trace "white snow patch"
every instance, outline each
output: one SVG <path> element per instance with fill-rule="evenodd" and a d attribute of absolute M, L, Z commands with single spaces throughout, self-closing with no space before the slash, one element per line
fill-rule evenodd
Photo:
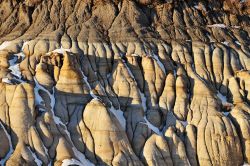
<path fill-rule="evenodd" d="M 146 106 L 146 98 L 144 93 L 143 93 L 139 90 L 140 97 L 141 97 L 142 104 L 144 111 L 145 113 L 147 109 Z M 126 67 L 129 74 L 132 78 L 134 81 L 137 87 L 137 83 L 134 76 L 133 75 L 132 71 L 130 69 L 125 62 L 124 65 Z"/>
<path fill-rule="evenodd" d="M 131 54 L 131 56 L 136 57 L 141 57 L 139 55 L 134 53 L 135 54 Z"/>
<path fill-rule="evenodd" d="M 207 27 L 214 27 L 220 28 L 224 28 L 228 27 L 224 24 L 215 24 L 211 25 L 207 25 Z"/>
<path fill-rule="evenodd" d="M 188 156 L 187 158 L 188 166 L 191 166 Z"/>
<path fill-rule="evenodd" d="M 19 69 L 19 64 L 15 64 L 15 65 L 9 67 L 8 69 L 10 69 L 12 74 L 19 78 L 20 80 L 22 76 L 21 77 L 20 67 Z"/>
<path fill-rule="evenodd" d="M 226 116 L 228 116 L 230 112 L 221 112 Z"/>
<path fill-rule="evenodd" d="M 17 60 L 18 60 L 18 57 L 17 56 L 13 56 L 15 57 L 10 60 L 9 61 L 9 65 L 11 66 L 15 65 Z"/>
<path fill-rule="evenodd" d="M 63 166 L 77 165 L 82 166 L 94 166 L 94 164 L 90 162 L 89 162 L 87 159 L 85 163 L 81 163 L 81 162 L 75 159 L 65 159 L 61 162 L 63 162 L 62 165 Z"/>
<path fill-rule="evenodd" d="M 9 65 L 10 65 L 8 69 L 12 71 L 10 72 L 17 77 L 19 81 L 23 82 L 21 79 L 22 75 L 21 77 L 20 64 L 17 62 L 19 58 L 20 59 L 23 60 L 25 56 L 23 52 L 19 52 L 21 53 L 16 54 L 15 53 L 13 58 L 9 60 Z"/>
<path fill-rule="evenodd" d="M 2 82 L 4 83 L 11 84 L 11 82 L 7 77 L 3 77 L 5 78 L 2 78 Z"/>
<path fill-rule="evenodd" d="M 85 155 L 80 152 L 74 147 L 72 148 L 74 153 L 78 159 L 79 159 L 81 164 L 78 165 L 82 166 L 80 165 L 85 166 L 94 166 L 93 162 L 92 164 L 88 159 L 86 159 Z M 73 142 L 72 143 L 73 145 Z"/>
<path fill-rule="evenodd" d="M 197 5 L 196 5 L 193 7 L 199 10 L 199 6 Z"/>
<path fill-rule="evenodd" d="M 43 99 L 42 98 L 39 93 L 39 89 L 40 90 L 37 86 L 34 88 L 35 100 L 35 105 L 44 105 Z"/>
<path fill-rule="evenodd" d="M 185 121 L 177 120 L 185 127 L 188 125 L 188 121 Z"/>
<path fill-rule="evenodd" d="M 13 41 L 7 41 L 3 42 L 0 46 L 0 50 L 3 50 L 9 46 L 11 46 L 11 45 Z M 20 54 L 22 53 L 23 54 L 22 52 L 24 48 L 25 44 L 26 46 L 28 42 L 26 42 L 28 41 L 24 42 L 21 49 L 21 53 L 17 53 Z M 17 54 L 16 53 L 16 55 L 17 55 Z"/>
<path fill-rule="evenodd" d="M 229 46 L 229 42 L 225 41 L 223 42 L 221 43 L 227 46 Z"/>
<path fill-rule="evenodd" d="M 120 123 L 124 130 L 126 129 L 126 118 L 125 120 L 124 115 L 122 111 L 118 109 L 119 110 L 116 109 L 112 106 L 110 109 L 110 110 L 115 116 Z"/>
<path fill-rule="evenodd" d="M 13 55 L 15 55 L 22 58 L 22 61 L 25 57 L 25 54 L 22 52 L 18 53 Z"/>
<path fill-rule="evenodd" d="M 143 109 L 145 113 L 147 111 L 146 100 L 145 94 L 143 93 L 139 90 L 141 100 Z"/>
<path fill-rule="evenodd" d="M 237 45 L 241 46 L 241 43 L 239 41 L 235 41 L 235 42 Z"/>
<path fill-rule="evenodd" d="M 226 96 L 223 96 L 219 91 L 217 94 L 217 97 L 221 100 L 223 105 L 226 104 L 227 104 L 227 100 Z"/>
<path fill-rule="evenodd" d="M 175 68 L 173 71 L 173 73 L 175 78 L 177 78 L 177 72 Z"/>
<path fill-rule="evenodd" d="M 25 57 L 25 55 L 22 51 L 23 51 L 23 46 L 24 48 L 25 42 L 22 47 L 22 50 L 21 52 L 17 53 L 18 54 L 13 54 L 13 58 L 8 61 L 9 63 L 9 68 L 8 68 L 15 77 L 16 75 L 16 78 L 13 78 L 21 82 L 25 82 L 22 79 L 22 75 L 20 74 L 22 74 L 20 70 L 20 62 L 17 61 L 20 60 L 22 61 Z M 11 84 L 11 81 L 7 78 L 5 78 L 1 81 L 9 84 Z"/>
<path fill-rule="evenodd" d="M 60 166 L 66 166 L 73 165 L 77 165 L 81 166 L 82 165 L 78 160 L 74 159 L 65 159 L 62 161 L 62 165 Z"/>
<path fill-rule="evenodd" d="M 3 42 L 0 46 L 0 50 L 4 50 L 6 47 L 10 46 L 12 42 L 10 41 L 7 41 Z"/>
<path fill-rule="evenodd" d="M 135 77 L 134 77 L 132 72 L 125 62 L 124 61 L 124 66 L 125 66 L 129 74 L 135 82 L 136 83 Z"/>
<path fill-rule="evenodd" d="M 86 77 L 82 71 L 81 72 L 82 76 L 90 91 L 90 96 L 91 94 L 92 98 L 97 98 L 98 100 L 98 97 L 94 94 L 92 89 L 88 81 L 87 75 Z"/>
<path fill-rule="evenodd" d="M 163 135 L 162 134 L 159 129 L 152 124 L 148 121 L 146 116 L 144 114 L 144 120 L 147 122 L 143 124 L 145 124 L 153 131 L 157 134 L 159 135 Z M 146 98 L 144 93 L 143 93 L 139 90 L 140 95 L 142 103 L 142 106 L 145 113 L 146 113 L 147 109 L 146 102 Z"/>
<path fill-rule="evenodd" d="M 39 84 L 35 77 L 34 76 L 35 86 L 34 90 L 35 96 L 35 103 L 38 104 L 44 105 L 44 102 L 42 98 L 38 92 L 40 91 L 38 90 L 41 90 L 45 92 L 46 92 L 49 97 L 51 102 L 50 103 L 51 110 L 53 118 L 56 124 L 59 125 L 59 124 L 64 125 L 61 121 L 59 117 L 55 116 L 54 111 L 55 102 L 54 91 L 54 87 L 52 90 L 52 94 L 45 88 Z"/>
<path fill-rule="evenodd" d="M 41 88 L 40 89 L 38 85 L 37 87 L 37 83 L 35 79 L 35 82 L 36 86 L 34 87 L 35 101 L 35 105 L 40 105 L 45 106 L 45 104 L 42 98 L 39 93 L 39 91 Z"/>
<path fill-rule="evenodd" d="M 52 51 L 53 53 L 57 53 L 62 54 L 66 51 L 70 52 L 70 49 L 65 49 L 61 46 L 60 48 Z"/>
<path fill-rule="evenodd" d="M 156 61 L 158 65 L 164 73 L 165 75 L 166 73 L 165 68 L 163 64 L 161 62 L 156 54 L 154 54 L 154 52 L 149 48 L 144 50 L 146 51 L 145 52 L 150 56 L 148 57 L 152 57 L 155 61 L 156 59 Z M 148 47 L 144 45 L 144 48 L 146 48 Z M 164 47 L 165 49 L 165 46 Z"/>
<path fill-rule="evenodd" d="M 79 163 L 80 161 L 81 165 L 86 166 L 84 165 L 89 166 L 94 166 L 94 164 L 93 164 L 88 160 L 86 158 L 83 154 L 76 149 L 71 139 L 70 134 L 67 129 L 67 128 L 63 122 L 62 123 L 61 119 L 54 114 L 55 99 L 54 95 L 55 91 L 53 87 L 52 92 L 53 93 L 51 93 L 37 82 L 36 78 L 34 76 L 35 86 L 36 84 L 35 89 L 37 88 L 38 90 L 42 90 L 47 93 L 50 99 L 51 103 L 50 102 L 52 116 L 54 120 L 57 125 L 61 125 L 68 137 L 72 146 L 73 146 L 72 149 L 75 155 L 79 160 Z"/>
<path fill-rule="evenodd" d="M 108 73 L 107 76 L 107 78 L 110 78 L 111 77 L 111 73 Z"/>
<path fill-rule="evenodd" d="M 146 116 L 144 116 L 144 120 L 147 122 L 143 124 L 145 124 L 153 131 L 158 135 L 162 136 L 162 134 L 159 129 L 152 124 L 147 120 Z M 141 121 L 141 123 L 142 123 L 142 122 Z"/>
<path fill-rule="evenodd" d="M 164 73 L 165 75 L 166 73 L 165 68 L 161 61 L 159 59 L 157 55 L 153 54 L 153 58 L 154 58 L 161 69 Z"/>
<path fill-rule="evenodd" d="M 34 160 L 37 165 L 38 166 L 42 166 L 42 164 L 43 164 L 41 160 L 37 158 L 36 154 L 29 148 L 31 147 L 27 147 L 31 153 L 33 158 L 34 158 Z"/>
<path fill-rule="evenodd" d="M 6 162 L 10 157 L 14 151 L 12 144 L 11 138 L 10 135 L 9 135 L 1 121 L 0 120 L 0 125 L 8 139 L 9 144 L 10 145 L 9 150 L 9 151 L 5 157 L 1 160 L 0 161 L 0 165 L 3 166 L 4 166 Z"/>
<path fill-rule="evenodd" d="M 232 26 L 232 28 L 239 29 L 241 27 L 239 26 Z"/>
<path fill-rule="evenodd" d="M 200 10 L 202 8 L 203 11 L 207 11 L 204 5 L 202 4 L 198 4 L 200 5 L 195 5 L 194 8 L 197 8 L 195 9 Z"/>
<path fill-rule="evenodd" d="M 144 124 L 145 124 L 153 131 L 157 134 L 159 135 L 163 135 L 162 134 L 159 129 L 152 124 L 148 121 L 145 115 L 144 114 L 144 119 L 146 123 L 140 122 Z M 141 96 L 142 106 L 145 113 L 146 113 L 147 109 L 146 104 L 146 98 L 144 94 L 139 90 L 140 98 Z M 131 71 L 128 66 L 127 66 L 125 62 L 124 63 L 124 64 L 127 69 L 127 70 L 132 78 L 134 79 L 136 86 L 137 84 L 137 83 Z"/>
<path fill-rule="evenodd" d="M 162 45 L 164 48 L 167 53 L 169 49 L 169 46 L 165 43 L 163 41 Z"/>

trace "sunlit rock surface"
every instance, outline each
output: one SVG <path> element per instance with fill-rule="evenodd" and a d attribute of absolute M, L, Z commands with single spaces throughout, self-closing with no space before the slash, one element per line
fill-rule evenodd
<path fill-rule="evenodd" d="M 86 166 L 93 165 L 138 166 L 142 165 L 157 166 L 180 166 L 185 165 L 200 166 L 239 166 L 250 164 L 250 20 L 250 0 L 104 0 L 0 0 L 0 165 L 12 166 L 17 165 L 73 165 Z"/>

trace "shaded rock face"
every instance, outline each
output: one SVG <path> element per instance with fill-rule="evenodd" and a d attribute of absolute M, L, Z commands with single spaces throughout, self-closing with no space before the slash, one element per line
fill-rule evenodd
<path fill-rule="evenodd" d="M 246 0 L 174 0 L 107 0 L 103 1 L 99 0 L 0 0 L 0 165 L 84 165 L 140 165 L 161 166 L 165 165 L 240 166 L 250 162 L 250 35 L 250 3 Z"/>

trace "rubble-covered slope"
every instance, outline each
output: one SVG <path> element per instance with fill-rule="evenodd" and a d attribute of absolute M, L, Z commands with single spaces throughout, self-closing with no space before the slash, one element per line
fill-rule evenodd
<path fill-rule="evenodd" d="M 139 165 L 162 166 L 167 165 L 180 166 L 185 165 L 200 166 L 239 166 L 250 163 L 250 21 L 250 0 L 100 0 L 0 0 L 0 165 L 14 166 L 19 165 L 78 165 L 82 166 L 97 165 Z"/>

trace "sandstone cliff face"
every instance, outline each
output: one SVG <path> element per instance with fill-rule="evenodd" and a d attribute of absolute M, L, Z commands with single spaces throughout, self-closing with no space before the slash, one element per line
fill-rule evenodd
<path fill-rule="evenodd" d="M 118 165 L 140 165 L 161 166 L 166 165 L 239 166 L 250 163 L 250 30 L 250 1 L 246 0 L 165 0 L 57 0 L 0 0 L 0 165 Z"/>

